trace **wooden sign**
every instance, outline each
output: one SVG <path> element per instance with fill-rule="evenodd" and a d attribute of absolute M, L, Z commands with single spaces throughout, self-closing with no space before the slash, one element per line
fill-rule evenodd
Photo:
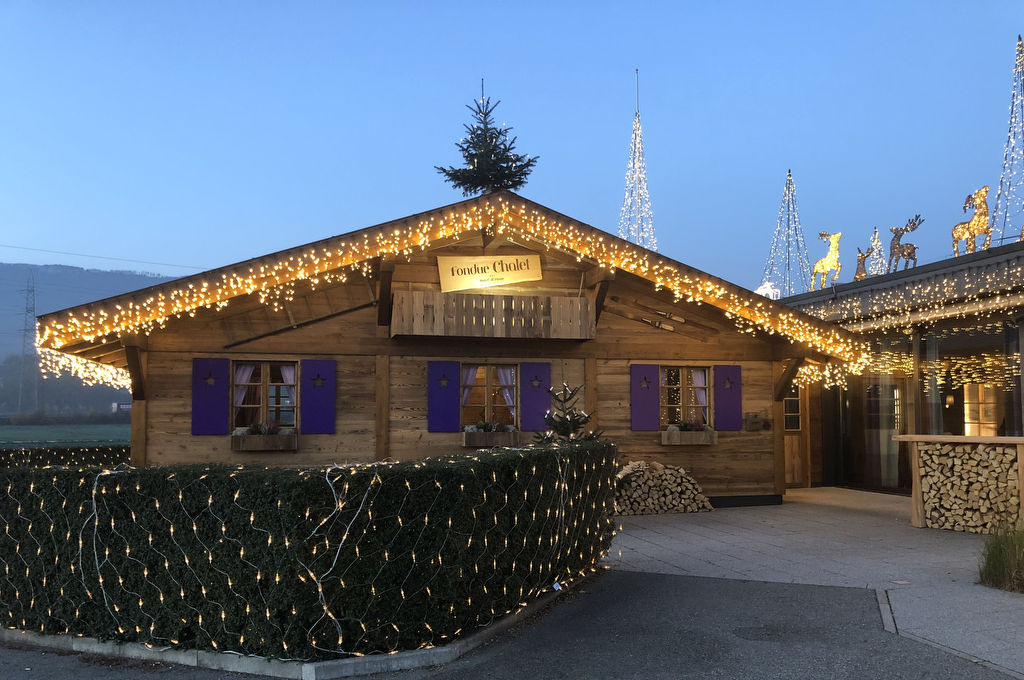
<path fill-rule="evenodd" d="M 441 292 L 450 292 L 468 289 L 483 288 L 525 281 L 542 280 L 540 255 L 503 255 L 499 256 L 466 257 L 437 256 Z"/>

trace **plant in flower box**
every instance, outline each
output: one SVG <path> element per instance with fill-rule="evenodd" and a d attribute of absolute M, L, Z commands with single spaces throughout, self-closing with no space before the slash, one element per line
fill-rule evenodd
<path fill-rule="evenodd" d="M 717 443 L 717 434 L 709 425 L 694 421 L 683 421 L 675 423 L 670 423 L 665 430 L 661 433 L 662 445 L 708 445 Z"/>
<path fill-rule="evenodd" d="M 266 423 L 258 422 L 250 425 L 236 428 L 232 433 L 231 442 L 232 450 L 239 451 L 296 451 L 298 442 L 297 434 L 294 427 L 281 427 L 275 422 Z"/>
<path fill-rule="evenodd" d="M 468 425 L 464 427 L 462 435 L 463 441 L 463 446 L 475 448 L 489 448 L 499 446 L 515 446 L 519 444 L 519 435 L 517 427 L 498 422 L 494 423 L 486 421 L 479 421 L 474 425 Z"/>

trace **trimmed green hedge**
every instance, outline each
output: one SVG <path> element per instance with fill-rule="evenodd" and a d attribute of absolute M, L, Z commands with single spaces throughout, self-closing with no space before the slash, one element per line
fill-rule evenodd
<path fill-rule="evenodd" d="M 611 515 L 616 467 L 614 446 L 603 441 L 556 449 L 499 450 L 452 458 L 307 470 L 183 467 L 108 470 L 11 468 L 3 471 L 0 519 L 0 616 L 6 626 L 29 630 L 306 660 L 440 645 L 514 610 L 546 589 L 592 571 L 608 550 L 613 531 Z"/>
<path fill-rule="evenodd" d="M 4 449 L 0 449 L 0 467 L 41 467 L 48 466 L 111 467 L 130 464 L 130 446 L 65 446 L 63 447 Z"/>

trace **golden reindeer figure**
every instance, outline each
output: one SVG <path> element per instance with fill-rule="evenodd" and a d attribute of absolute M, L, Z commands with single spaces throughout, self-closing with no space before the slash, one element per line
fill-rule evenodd
<path fill-rule="evenodd" d="M 824 290 L 826 280 L 829 272 L 834 270 L 834 274 L 832 278 L 833 282 L 837 281 L 841 270 L 841 264 L 839 261 L 839 241 L 843 232 L 838 232 L 834 234 L 830 234 L 826 232 L 819 232 L 819 238 L 828 242 L 829 248 L 826 256 L 817 261 L 814 265 L 812 271 L 811 290 L 814 291 L 815 275 L 821 273 L 820 288 Z"/>
<path fill-rule="evenodd" d="M 970 221 L 959 223 L 953 227 L 952 232 L 953 243 L 955 256 L 959 256 L 959 241 L 964 240 L 966 253 L 972 253 L 976 251 L 976 237 L 981 234 L 986 236 L 982 249 L 989 249 L 993 232 L 989 224 L 989 208 L 987 202 L 987 194 L 990 188 L 986 185 L 967 197 L 963 207 L 965 213 L 970 206 L 974 209 L 974 213 Z"/>

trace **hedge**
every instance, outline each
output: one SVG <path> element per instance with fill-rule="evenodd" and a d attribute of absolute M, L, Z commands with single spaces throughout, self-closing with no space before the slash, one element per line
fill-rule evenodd
<path fill-rule="evenodd" d="M 596 442 L 558 449 L 505 450 L 403 463 L 342 466 L 311 470 L 191 466 L 125 469 L 11 468 L 3 471 L 0 505 L 0 617 L 8 627 L 53 634 L 81 634 L 97 638 L 305 660 L 442 645 L 517 608 L 547 589 L 592 571 L 607 552 L 613 532 L 611 515 L 616 467 L 614 445 Z"/>
<path fill-rule="evenodd" d="M 128 464 L 130 460 L 130 446 L 96 446 L 92 447 L 76 446 L 65 446 L 63 447 L 0 449 L 0 467 L 84 466 L 111 467 Z"/>

